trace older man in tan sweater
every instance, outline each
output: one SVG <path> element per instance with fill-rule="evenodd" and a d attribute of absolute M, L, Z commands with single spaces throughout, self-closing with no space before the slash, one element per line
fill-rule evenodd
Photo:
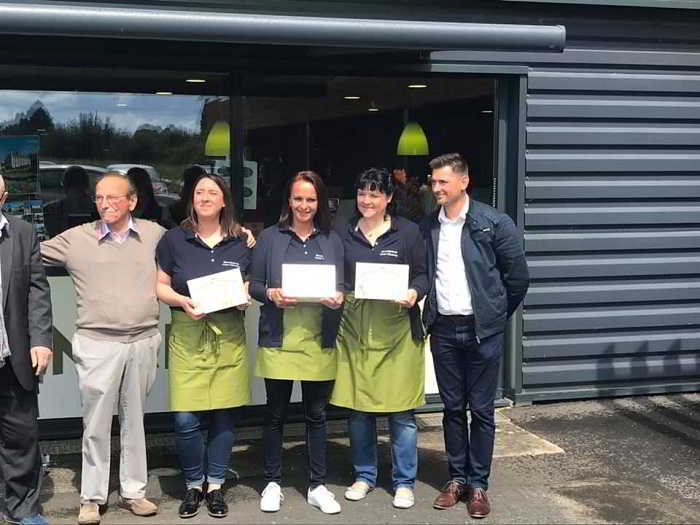
<path fill-rule="evenodd" d="M 155 293 L 156 277 L 155 248 L 165 230 L 155 222 L 132 218 L 131 214 L 137 202 L 135 189 L 124 175 L 111 171 L 99 180 L 96 187 L 95 201 L 101 220 L 74 227 L 41 244 L 41 255 L 45 264 L 65 267 L 73 281 L 77 298 L 76 330 L 72 340 L 73 356 L 78 376 L 83 423 L 82 468 L 79 521 L 82 525 L 100 523 L 99 506 L 107 503 L 110 462 L 110 438 L 113 409 L 118 403 L 121 432 L 120 485 L 121 503 L 136 515 L 147 516 L 157 514 L 157 506 L 145 498 L 147 475 L 145 436 L 143 418 L 146 398 L 155 379 L 158 353 L 161 343 L 161 336 L 158 328 L 159 306 Z"/>

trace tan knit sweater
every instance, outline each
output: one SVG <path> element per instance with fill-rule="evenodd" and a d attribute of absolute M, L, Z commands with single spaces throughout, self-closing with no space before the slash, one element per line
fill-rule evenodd
<path fill-rule="evenodd" d="M 165 230 L 155 222 L 134 218 L 134 227 L 139 233 L 132 233 L 121 245 L 108 237 L 98 242 L 97 222 L 87 223 L 67 230 L 51 239 L 41 243 L 41 253 L 44 264 L 65 267 L 72 279 L 77 297 L 77 309 L 76 332 L 95 339 L 129 342 L 155 334 L 158 329 L 159 307 L 155 292 L 157 269 L 155 258 L 155 248 Z"/>

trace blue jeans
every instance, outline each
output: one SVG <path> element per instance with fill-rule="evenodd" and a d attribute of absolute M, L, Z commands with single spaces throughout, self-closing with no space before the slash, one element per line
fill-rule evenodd
<path fill-rule="evenodd" d="M 392 455 L 392 482 L 394 490 L 401 487 L 414 489 L 417 472 L 417 428 L 413 409 L 400 412 L 388 413 Z M 348 421 L 351 447 L 351 453 L 355 481 L 361 480 L 366 482 L 372 487 L 376 486 L 377 476 L 377 444 L 376 421 L 377 414 L 357 411 L 352 411 Z"/>
<path fill-rule="evenodd" d="M 174 412 L 175 442 L 181 468 L 188 489 L 202 486 L 205 480 L 209 483 L 223 484 L 230 461 L 234 439 L 234 429 L 237 413 L 235 408 L 193 412 Z M 205 444 L 201 429 L 203 421 L 209 420 L 207 444 Z"/>
<path fill-rule="evenodd" d="M 503 352 L 504 343 L 503 332 L 477 342 L 473 322 L 462 316 L 438 316 L 431 332 L 431 349 L 440 396 L 444 405 L 443 422 L 444 436 L 450 479 L 464 483 L 470 487 L 487 489 L 492 460 L 495 432 L 495 413 L 494 406 L 500 362 Z M 470 410 L 471 422 L 467 429 L 467 406 Z"/>

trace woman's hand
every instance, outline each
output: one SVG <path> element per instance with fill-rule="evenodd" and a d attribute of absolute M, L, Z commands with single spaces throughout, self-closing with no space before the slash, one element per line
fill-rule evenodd
<path fill-rule="evenodd" d="M 241 231 L 246 237 L 246 244 L 248 248 L 253 248 L 256 244 L 256 240 L 251 230 L 248 229 L 242 226 L 241 227 Z"/>
<path fill-rule="evenodd" d="M 417 292 L 413 289 L 409 289 L 407 293 L 407 297 L 403 300 L 395 301 L 400 305 L 407 308 L 411 308 L 415 305 L 417 298 Z"/>
<path fill-rule="evenodd" d="M 187 297 L 183 297 L 183 299 L 180 305 L 188 316 L 194 320 L 198 320 L 203 318 L 207 314 L 199 313 L 197 309 L 197 304 L 191 298 Z"/>
<path fill-rule="evenodd" d="M 320 303 L 329 308 L 333 309 L 337 309 L 342 305 L 344 298 L 343 292 L 336 292 L 335 297 L 324 298 L 320 300 Z"/>
<path fill-rule="evenodd" d="M 237 309 L 243 311 L 247 309 L 250 306 L 251 302 L 251 298 L 249 294 L 249 281 L 245 281 L 244 284 L 244 288 L 247 299 L 247 302 L 236 306 Z"/>
<path fill-rule="evenodd" d="M 278 308 L 290 308 L 294 306 L 298 303 L 297 299 L 285 296 L 281 288 L 268 288 L 266 293 L 267 297 L 270 301 L 274 302 Z"/>

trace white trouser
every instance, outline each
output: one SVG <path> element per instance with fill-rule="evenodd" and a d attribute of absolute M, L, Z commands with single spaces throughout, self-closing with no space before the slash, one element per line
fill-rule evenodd
<path fill-rule="evenodd" d="M 114 408 L 117 403 L 121 433 L 120 468 L 120 492 L 122 497 L 132 499 L 144 498 L 147 481 L 147 468 L 144 423 L 144 412 L 147 396 L 155 380 L 158 353 L 162 339 L 159 333 L 140 340 L 128 343 L 92 339 L 83 335 L 74 334 L 72 341 L 72 351 L 78 377 L 83 423 L 81 493 L 80 497 L 81 503 L 106 504 L 109 488 L 111 430 Z"/>

